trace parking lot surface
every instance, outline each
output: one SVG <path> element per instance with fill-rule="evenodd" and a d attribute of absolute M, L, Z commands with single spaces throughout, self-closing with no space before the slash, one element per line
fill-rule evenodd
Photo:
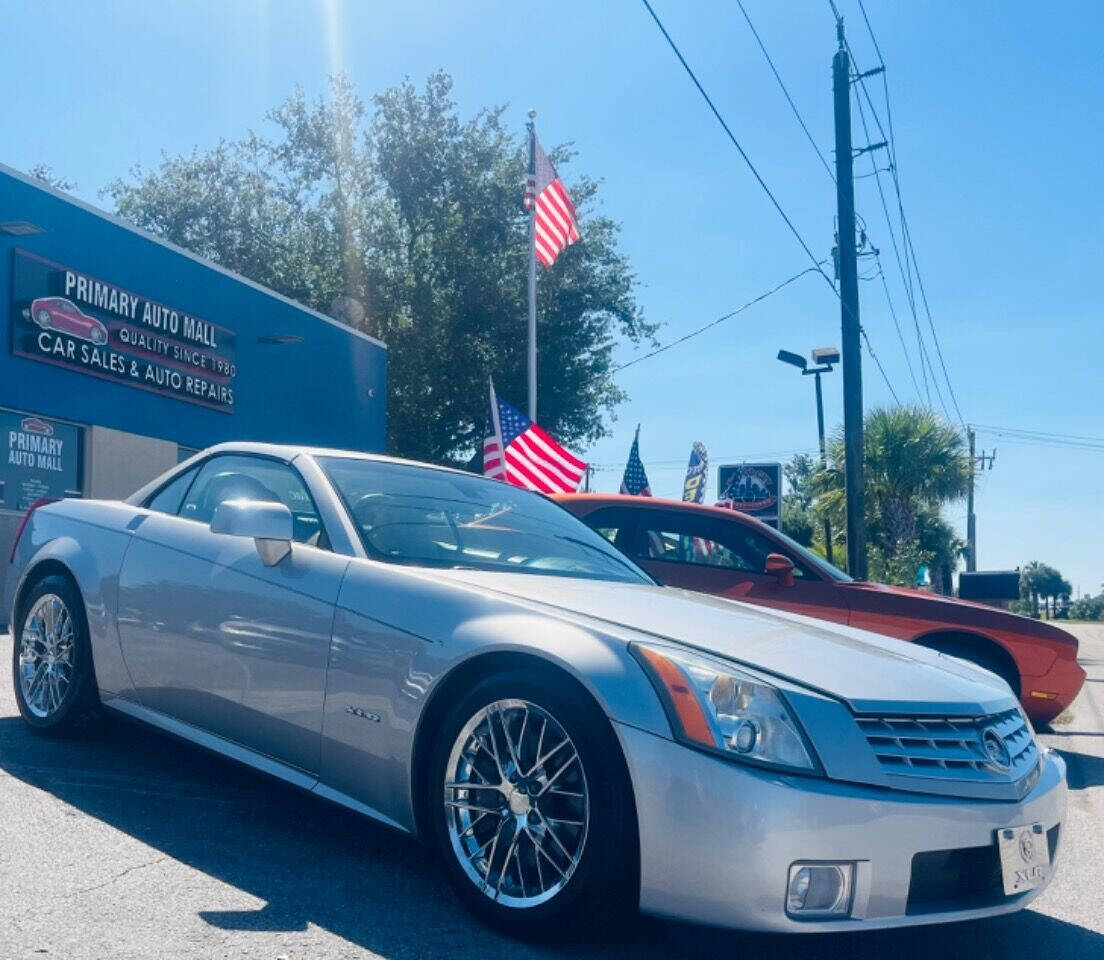
<path fill-rule="evenodd" d="M 117 721 L 79 742 L 52 742 L 32 736 L 18 717 L 10 688 L 11 639 L 0 636 L 0 958 L 204 958 L 320 960 L 327 958 L 444 958 L 469 960 L 548 958 L 847 957 L 904 960 L 911 958 L 1104 958 L 1104 626 L 1072 626 L 1082 639 L 1081 659 L 1089 678 L 1076 704 L 1040 739 L 1066 756 L 1072 798 L 1057 878 L 1033 907 L 1009 918 L 868 934 L 769 937 L 711 930 L 641 918 L 623 928 L 604 932 L 554 931 L 542 943 L 519 943 L 490 934 L 458 906 L 429 852 L 415 842 L 276 782 L 159 734 Z"/>

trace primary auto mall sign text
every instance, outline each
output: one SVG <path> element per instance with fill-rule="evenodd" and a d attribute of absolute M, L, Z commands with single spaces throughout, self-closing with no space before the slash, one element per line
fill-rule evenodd
<path fill-rule="evenodd" d="M 227 412 L 233 412 L 236 336 L 231 330 L 22 250 L 13 251 L 12 353 Z"/>

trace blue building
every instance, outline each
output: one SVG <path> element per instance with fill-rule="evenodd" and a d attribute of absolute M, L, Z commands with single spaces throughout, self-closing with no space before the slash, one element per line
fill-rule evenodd
<path fill-rule="evenodd" d="M 386 350 L 383 343 L 0 165 L 0 313 L 5 334 L 0 350 L 0 555 L 5 561 L 22 514 L 37 498 L 49 496 L 123 497 L 197 449 L 230 439 L 313 444 L 379 452 L 385 447 Z"/>

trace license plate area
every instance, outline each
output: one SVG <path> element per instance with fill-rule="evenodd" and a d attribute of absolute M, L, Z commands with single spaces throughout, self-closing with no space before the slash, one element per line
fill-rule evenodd
<path fill-rule="evenodd" d="M 1018 895 L 1038 887 L 1046 882 L 1050 873 L 1050 861 L 1047 835 L 1040 822 L 1023 826 L 1002 828 L 995 832 L 1000 862 L 1004 892 L 1007 896 Z"/>

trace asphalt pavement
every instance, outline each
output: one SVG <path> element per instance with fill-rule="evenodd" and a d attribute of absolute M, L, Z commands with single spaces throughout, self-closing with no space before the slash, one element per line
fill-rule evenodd
<path fill-rule="evenodd" d="M 159 734 L 116 721 L 89 738 L 66 743 L 32 737 L 17 715 L 10 686 L 11 640 L 0 636 L 0 959 L 251 958 L 302 960 L 365 958 L 478 960 L 548 958 L 793 958 L 995 958 L 1104 958 L 1104 626 L 1072 627 L 1082 637 L 1081 658 L 1090 676 L 1079 699 L 1042 739 L 1067 757 L 1072 802 L 1056 879 L 1034 906 L 1016 915 L 979 922 L 850 935 L 755 936 L 640 918 L 621 929 L 600 932 L 551 929 L 540 943 L 519 943 L 489 933 L 458 906 L 429 851 L 417 843 L 250 771 Z"/>

